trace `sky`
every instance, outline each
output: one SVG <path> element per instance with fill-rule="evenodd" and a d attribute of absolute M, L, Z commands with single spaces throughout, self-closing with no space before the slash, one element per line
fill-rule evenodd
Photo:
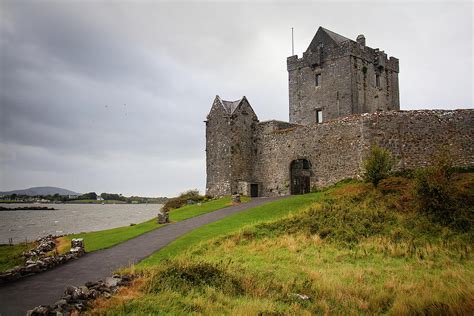
<path fill-rule="evenodd" d="M 58 186 L 78 192 L 110 192 L 146 196 L 172 196 L 191 188 L 205 190 L 205 119 L 216 94 L 229 101 L 247 97 L 261 121 L 271 119 L 288 120 L 288 96 L 286 58 L 291 55 L 291 26 L 295 35 L 295 53 L 301 57 L 320 25 L 353 40 L 364 33 L 368 46 L 380 49 L 400 59 L 400 102 L 402 110 L 473 108 L 473 2 L 406 2 L 175 2 L 141 1 L 16 1 L 1 0 L 0 5 L 0 191 L 40 186 Z"/>

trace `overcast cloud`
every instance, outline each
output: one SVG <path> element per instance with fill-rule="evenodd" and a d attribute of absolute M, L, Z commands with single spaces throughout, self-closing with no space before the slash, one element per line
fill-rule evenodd
<path fill-rule="evenodd" d="M 320 25 L 352 39 L 363 33 L 369 47 L 379 47 L 389 55 L 400 59 L 400 96 L 402 109 L 443 108 L 473 108 L 473 6 L 471 2 L 419 3 L 406 2 L 300 3 L 197 3 L 123 2 L 9 1 L 2 0 L 0 8 L 0 191 L 47 185 L 63 187 L 79 192 L 94 191 L 153 196 L 173 195 L 190 188 L 205 189 L 205 132 L 203 123 L 216 93 L 229 101 L 246 95 L 260 119 L 288 120 L 288 104 L 286 58 L 291 54 L 290 29 L 295 27 L 295 52 L 301 56 Z"/>

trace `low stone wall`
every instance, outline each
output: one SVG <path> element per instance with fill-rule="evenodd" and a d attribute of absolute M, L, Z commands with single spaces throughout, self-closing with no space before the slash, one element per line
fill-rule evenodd
<path fill-rule="evenodd" d="M 54 236 L 50 235 L 37 240 L 38 245 L 37 247 L 23 254 L 25 261 L 24 265 L 15 267 L 0 274 L 0 284 L 1 284 L 13 281 L 48 270 L 56 266 L 81 257 L 85 253 L 83 239 L 72 239 L 70 251 L 64 254 L 54 254 L 48 257 L 48 253 L 54 250 L 56 246 L 55 239 L 61 236 Z"/>
<path fill-rule="evenodd" d="M 88 309 L 92 300 L 102 297 L 109 298 L 121 287 L 130 285 L 133 278 L 131 275 L 120 275 L 116 274 L 111 277 L 95 282 L 88 282 L 84 285 L 79 287 L 69 286 L 66 289 L 62 297 L 57 302 L 52 305 L 41 305 L 27 312 L 27 316 L 70 315 L 76 315 Z"/>

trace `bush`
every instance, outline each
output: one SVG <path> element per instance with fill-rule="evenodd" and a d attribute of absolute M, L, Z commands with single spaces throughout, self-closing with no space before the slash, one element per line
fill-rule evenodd
<path fill-rule="evenodd" d="M 373 145 L 370 150 L 369 156 L 367 158 L 364 162 L 365 173 L 364 175 L 365 181 L 370 182 L 376 187 L 380 181 L 387 177 L 393 166 L 393 160 L 389 151 L 376 145 Z"/>
<path fill-rule="evenodd" d="M 185 293 L 189 293 L 192 290 L 206 290 L 206 288 L 213 288 L 228 294 L 243 294 L 243 288 L 239 279 L 229 272 L 228 265 L 231 262 L 217 264 L 205 262 L 196 262 L 184 260 L 175 260 L 166 262 L 157 274 L 153 276 L 148 285 L 147 293 L 158 293 L 162 291 L 171 290 Z"/>
<path fill-rule="evenodd" d="M 451 160 L 447 152 L 443 151 L 438 154 L 433 160 L 432 165 L 426 168 L 417 170 L 415 174 L 415 189 L 414 191 L 419 211 L 431 216 L 437 221 L 443 224 L 450 224 L 454 218 L 456 210 L 455 191 L 450 181 L 452 172 Z"/>
<path fill-rule="evenodd" d="M 209 197 L 200 195 L 198 190 L 196 189 L 192 189 L 185 192 L 181 193 L 178 197 L 172 198 L 167 201 L 163 207 L 163 209 L 167 212 L 173 209 L 179 208 L 188 204 L 188 202 L 195 203 L 205 201 L 209 199 Z"/>

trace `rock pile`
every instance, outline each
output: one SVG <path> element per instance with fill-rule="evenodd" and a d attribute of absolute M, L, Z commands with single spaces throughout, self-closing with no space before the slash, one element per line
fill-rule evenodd
<path fill-rule="evenodd" d="M 0 284 L 12 281 L 47 270 L 59 265 L 80 257 L 85 253 L 83 241 L 82 239 L 73 239 L 71 243 L 71 250 L 64 254 L 53 253 L 52 255 L 47 255 L 56 248 L 55 236 L 50 235 L 45 237 L 40 238 L 37 240 L 38 246 L 30 251 L 24 253 L 25 261 L 24 265 L 15 267 L 0 274 Z"/>
<path fill-rule="evenodd" d="M 43 257 L 49 252 L 55 249 L 56 245 L 55 239 L 59 237 L 60 236 L 47 235 L 49 236 L 42 237 L 36 240 L 38 244 L 38 246 L 37 247 L 27 252 L 23 253 L 23 256 L 28 259 L 28 258 Z"/>
<path fill-rule="evenodd" d="M 65 291 L 63 296 L 53 305 L 41 305 L 27 312 L 27 316 L 38 316 L 61 315 L 66 316 L 79 313 L 90 307 L 90 301 L 100 297 L 110 298 L 121 286 L 129 286 L 134 276 L 130 275 L 118 275 L 116 274 L 111 277 L 95 282 L 88 282 L 83 286 L 78 287 L 68 286 Z"/>

